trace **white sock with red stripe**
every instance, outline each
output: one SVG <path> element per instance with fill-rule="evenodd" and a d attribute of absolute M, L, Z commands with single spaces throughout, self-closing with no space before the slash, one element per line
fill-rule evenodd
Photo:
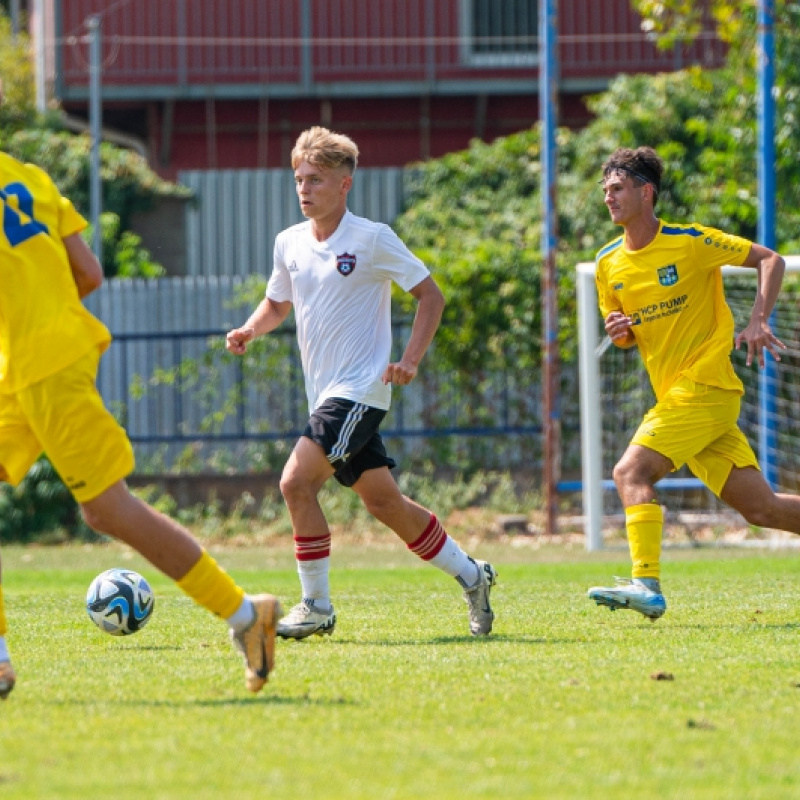
<path fill-rule="evenodd" d="M 329 573 L 330 557 L 320 559 L 297 562 L 298 570 L 302 591 L 303 600 L 313 600 L 316 608 L 321 611 L 325 611 L 331 607 L 329 580 Z"/>
<path fill-rule="evenodd" d="M 329 533 L 326 537 L 317 538 L 303 537 L 294 537 L 298 573 L 300 580 L 303 600 L 313 600 L 315 608 L 324 611 L 331 607 L 329 579 L 331 538 Z"/>
<path fill-rule="evenodd" d="M 451 576 L 457 579 L 462 586 L 466 588 L 475 585 L 479 577 L 478 569 L 475 563 L 447 533 L 437 519 L 435 515 L 431 514 L 430 522 L 419 538 L 407 545 L 409 549 L 421 558 Z"/>

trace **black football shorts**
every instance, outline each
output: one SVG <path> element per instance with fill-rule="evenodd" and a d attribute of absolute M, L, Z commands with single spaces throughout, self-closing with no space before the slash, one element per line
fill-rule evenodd
<path fill-rule="evenodd" d="M 335 471 L 334 476 L 339 483 L 348 487 L 352 487 L 365 471 L 386 466 L 392 469 L 397 463 L 387 454 L 378 429 L 387 412 L 358 402 L 340 398 L 328 398 L 311 415 L 303 435 L 321 446 Z"/>

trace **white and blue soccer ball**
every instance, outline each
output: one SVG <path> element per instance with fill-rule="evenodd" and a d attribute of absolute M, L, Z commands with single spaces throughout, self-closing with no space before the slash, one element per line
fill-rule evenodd
<path fill-rule="evenodd" d="M 146 579 L 136 572 L 128 569 L 114 568 L 99 574 L 90 584 L 86 598 L 86 606 L 89 617 L 102 631 L 118 637 L 135 633 L 147 624 L 153 613 L 155 596 Z"/>

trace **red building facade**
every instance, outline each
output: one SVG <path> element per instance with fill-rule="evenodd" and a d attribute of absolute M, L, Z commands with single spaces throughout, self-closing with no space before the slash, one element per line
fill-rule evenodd
<path fill-rule="evenodd" d="M 474 136 L 487 141 L 528 127 L 538 119 L 538 0 L 184 0 L 48 0 L 46 13 L 54 44 L 48 60 L 52 91 L 68 114 L 85 118 L 88 114 L 89 86 L 88 18 L 94 14 L 101 20 L 103 125 L 141 140 L 153 167 L 168 178 L 186 169 L 241 169 L 285 167 L 296 135 L 311 124 L 323 124 L 353 136 L 360 146 L 365 167 L 400 166 L 464 148 Z M 725 48 L 710 31 L 690 48 L 663 53 L 645 36 L 628 0 L 560 0 L 558 7 L 559 43 L 559 123 L 577 128 L 588 120 L 584 96 L 601 90 L 618 73 L 669 71 L 695 62 L 710 66 L 721 63 Z"/>

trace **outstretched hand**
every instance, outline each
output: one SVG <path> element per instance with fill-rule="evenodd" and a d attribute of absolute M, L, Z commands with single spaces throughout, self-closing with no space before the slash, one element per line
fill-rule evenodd
<path fill-rule="evenodd" d="M 781 360 L 779 350 L 787 350 L 787 345 L 777 338 L 773 333 L 768 323 L 760 320 L 755 320 L 750 322 L 744 330 L 735 337 L 735 346 L 738 351 L 744 343 L 747 348 L 746 366 L 750 366 L 756 357 L 759 367 L 763 369 L 765 365 L 765 358 L 764 351 L 767 350 L 777 362 Z"/>

